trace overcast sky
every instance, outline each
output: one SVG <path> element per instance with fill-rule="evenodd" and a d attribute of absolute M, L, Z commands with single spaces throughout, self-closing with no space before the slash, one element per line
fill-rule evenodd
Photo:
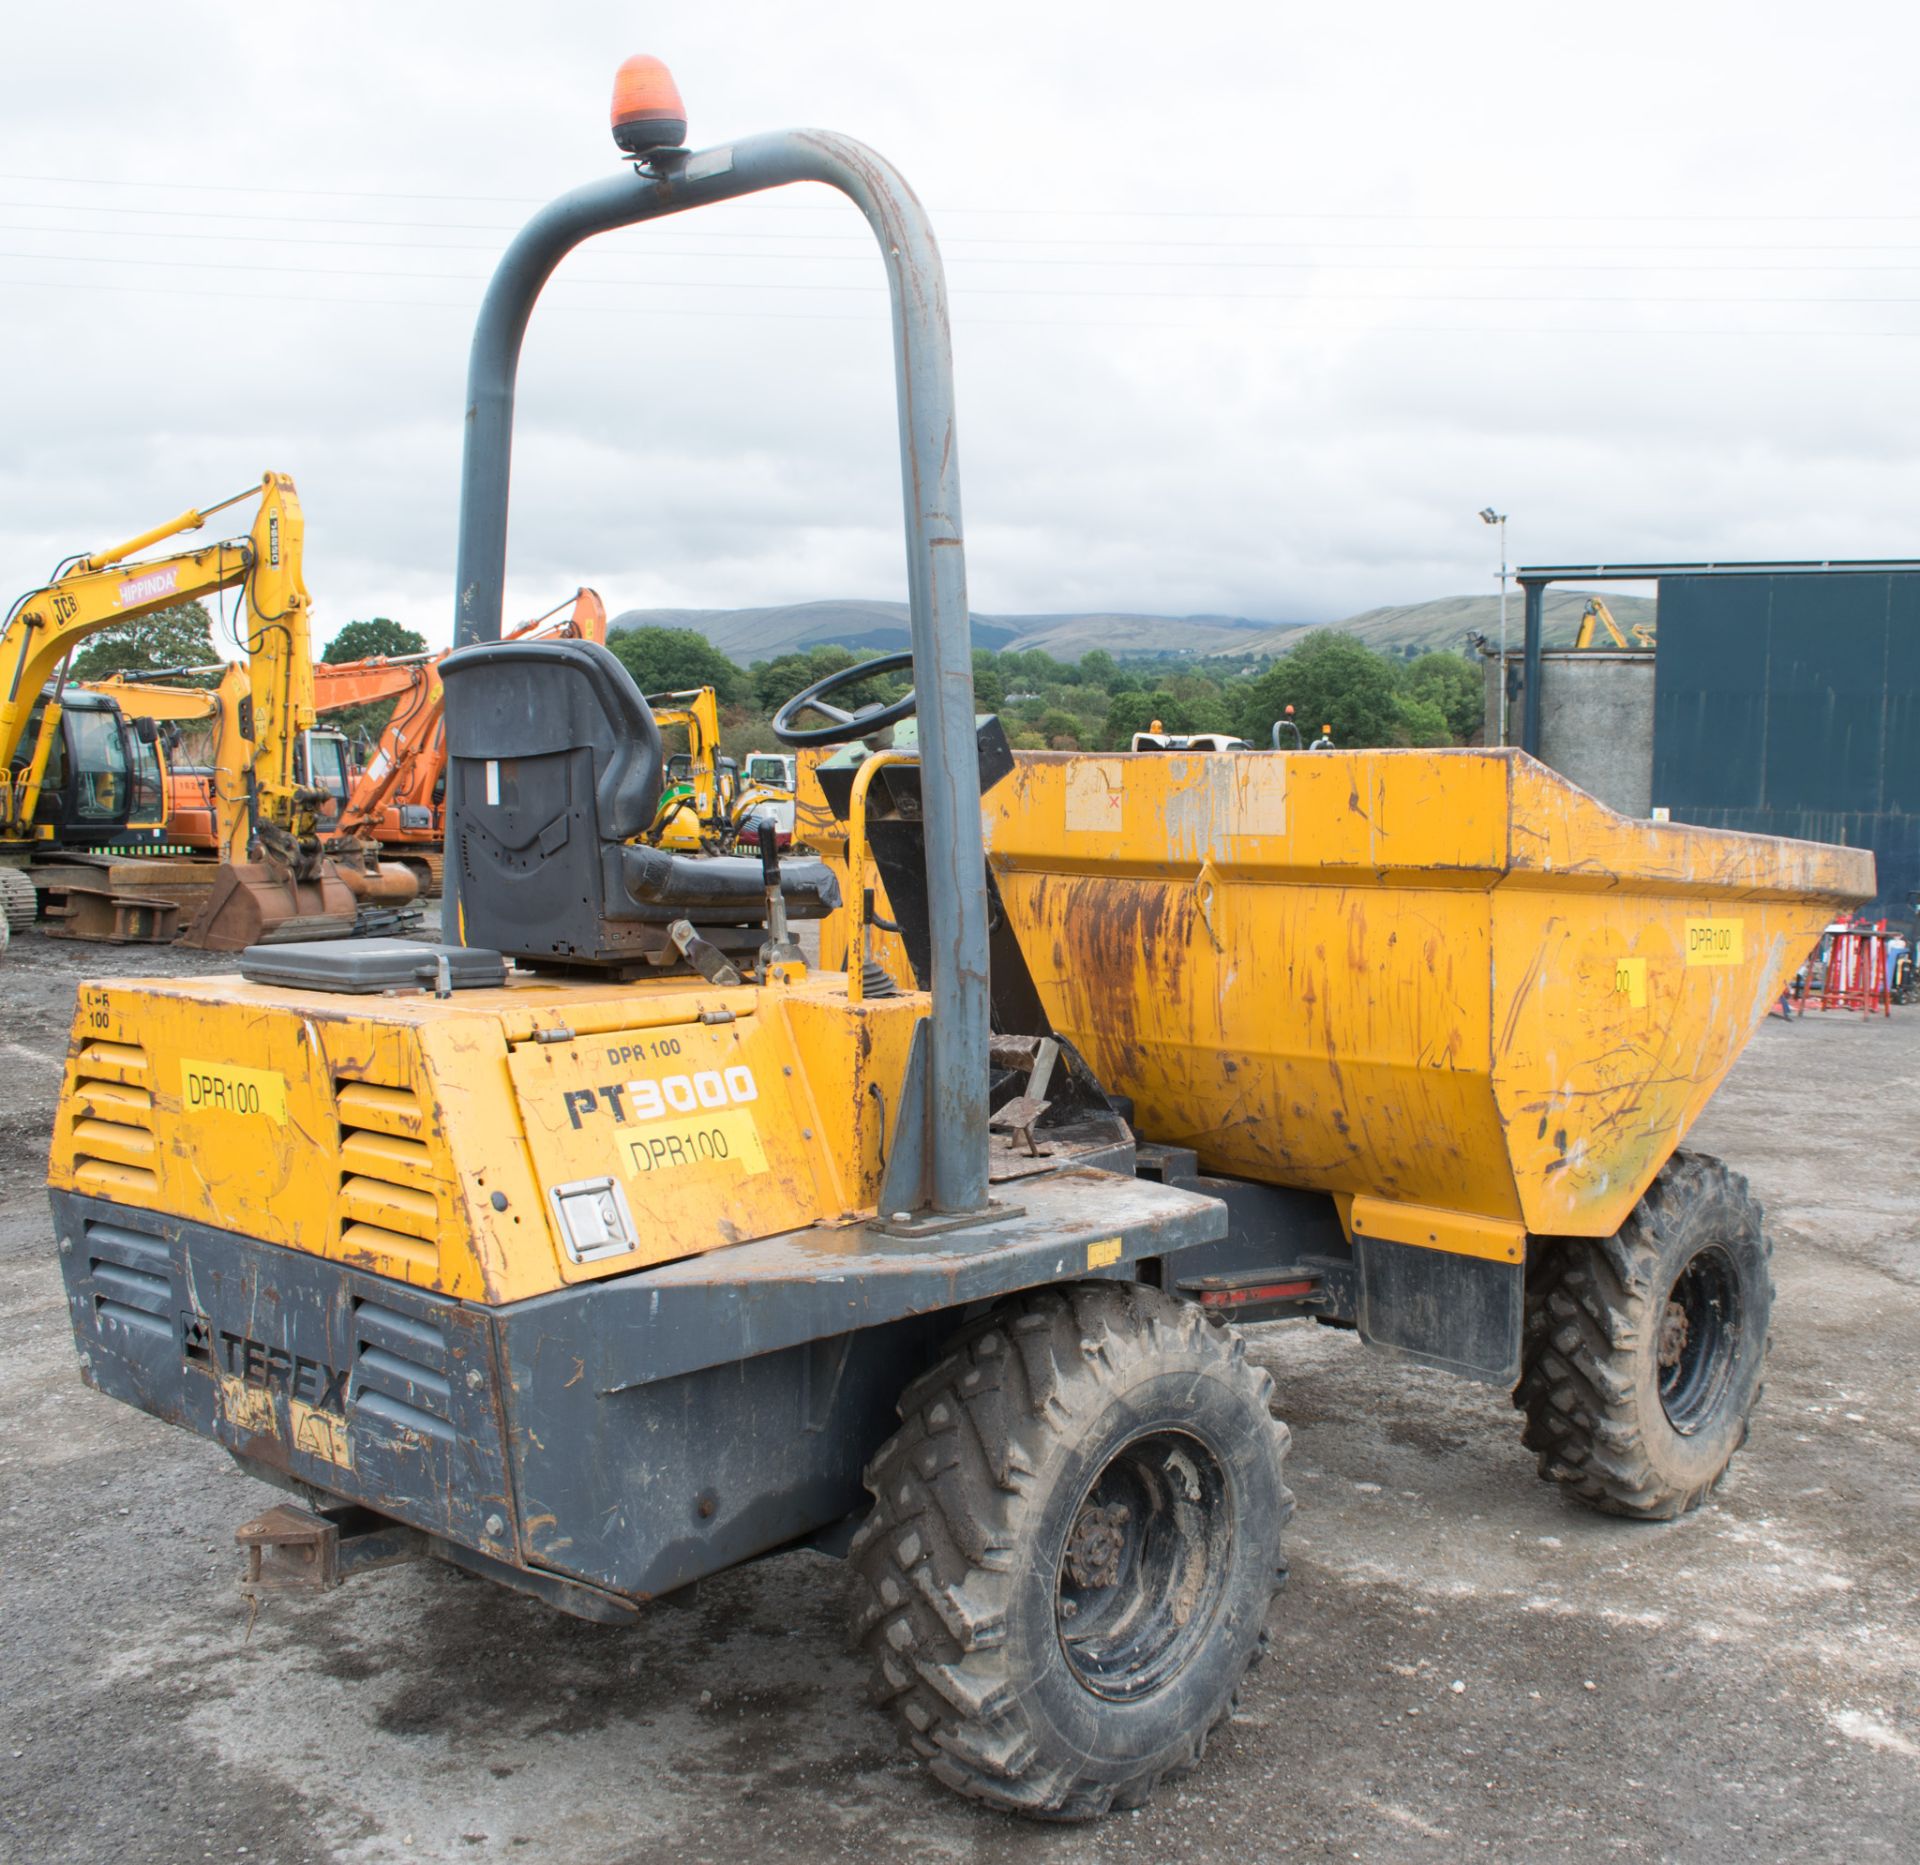
<path fill-rule="evenodd" d="M 319 634 L 381 612 L 447 640 L 466 343 L 486 275 L 513 229 L 545 198 L 613 166 L 605 104 L 619 58 L 646 49 L 672 65 L 699 144 L 810 123 L 859 135 L 898 163 L 933 210 L 952 286 L 972 605 L 987 613 L 1106 608 L 1307 620 L 1493 585 L 1495 549 L 1475 510 L 1507 509 L 1515 561 L 1912 554 L 1920 438 L 1920 114 L 1911 106 L 1920 14 L 1884 4 L 1342 5 L 759 4 L 106 4 L 6 9 L 0 39 L 13 80 L 0 130 L 0 546 L 12 597 L 70 551 L 101 545 L 284 468 L 301 486 Z M 883 277 L 862 222 L 823 190 L 796 190 L 601 239 L 574 256 L 538 311 L 522 371 L 508 609 L 532 615 L 591 582 L 614 611 L 904 593 Z"/>

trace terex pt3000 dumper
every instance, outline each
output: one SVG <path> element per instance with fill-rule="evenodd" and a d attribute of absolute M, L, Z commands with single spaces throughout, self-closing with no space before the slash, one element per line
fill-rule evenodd
<path fill-rule="evenodd" d="M 944 279 L 923 211 L 887 163 L 844 137 L 796 131 L 690 153 L 672 83 L 648 60 L 623 67 L 614 120 L 633 167 L 553 202 L 513 242 L 489 290 L 473 348 L 457 584 L 459 648 L 445 659 L 447 923 L 457 943 L 260 947 L 233 976 L 84 987 L 50 1168 L 53 1214 L 83 1367 L 97 1389 L 202 1433 L 296 1497 L 243 1530 L 258 1587 L 429 1553 L 606 1622 L 733 1563 L 804 1542 L 848 1554 L 879 1694 L 942 1781 L 994 1805 L 1070 1819 L 1133 1803 L 1197 1760 L 1255 1654 L 1281 1569 L 1286 1431 L 1229 1315 L 1312 1313 L 1424 1358 L 1541 1391 L 1533 1416 L 1582 1494 L 1645 1515 L 1686 1506 L 1720 1475 L 1757 1380 L 1769 1294 L 1758 1218 L 1737 1179 L 1671 1145 L 1835 900 L 1866 890 L 1847 856 L 1680 831 L 1631 831 L 1633 861 L 1593 866 L 1583 838 L 1629 832 L 1522 758 L 1217 755 L 1015 765 L 995 722 L 974 717 Z M 877 970 L 809 971 L 787 926 L 842 902 L 823 863 L 680 855 L 645 845 L 663 779 L 660 734 L 632 679 L 597 642 L 500 641 L 512 394 L 521 333 L 549 272 L 589 235 L 803 180 L 846 193 L 874 228 L 891 287 L 918 721 L 915 753 L 851 759 L 838 792 L 857 845 L 868 819 L 923 990 Z M 785 739 L 864 738 L 881 720 L 812 688 L 781 711 Z M 1692 920 L 1740 928 L 1723 963 L 1686 965 Z"/>

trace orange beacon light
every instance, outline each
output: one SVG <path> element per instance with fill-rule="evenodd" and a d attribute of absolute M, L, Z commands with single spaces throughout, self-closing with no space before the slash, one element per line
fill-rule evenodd
<path fill-rule="evenodd" d="M 683 146 L 687 133 L 686 110 L 671 74 L 661 59 L 642 54 L 627 58 L 616 72 L 611 107 L 611 129 L 616 144 L 627 154 L 640 157 L 658 150 Z"/>

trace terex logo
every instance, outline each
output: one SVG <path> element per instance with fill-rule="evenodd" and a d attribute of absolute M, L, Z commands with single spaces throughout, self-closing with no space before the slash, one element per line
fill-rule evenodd
<path fill-rule="evenodd" d="M 565 1103 L 572 1127 L 583 1128 L 585 1116 L 607 1111 L 615 1122 L 644 1122 L 664 1117 L 745 1105 L 757 1099 L 757 1086 L 751 1069 L 741 1064 L 724 1069 L 607 1084 L 566 1092 Z"/>
<path fill-rule="evenodd" d="M 348 1373 L 330 1365 L 213 1325 L 206 1317 L 190 1313 L 182 1316 L 182 1352 L 188 1361 L 212 1367 L 256 1388 L 282 1391 L 311 1408 L 345 1417 Z"/>

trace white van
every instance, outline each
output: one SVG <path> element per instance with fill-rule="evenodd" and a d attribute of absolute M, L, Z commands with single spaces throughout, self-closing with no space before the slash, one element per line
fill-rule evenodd
<path fill-rule="evenodd" d="M 797 763 L 793 754 L 764 752 L 747 754 L 742 765 L 740 796 L 744 809 L 739 822 L 742 842 L 752 841 L 758 821 L 769 821 L 775 829 L 777 847 L 785 848 L 792 843 L 796 820 L 795 791 L 797 780 Z"/>

